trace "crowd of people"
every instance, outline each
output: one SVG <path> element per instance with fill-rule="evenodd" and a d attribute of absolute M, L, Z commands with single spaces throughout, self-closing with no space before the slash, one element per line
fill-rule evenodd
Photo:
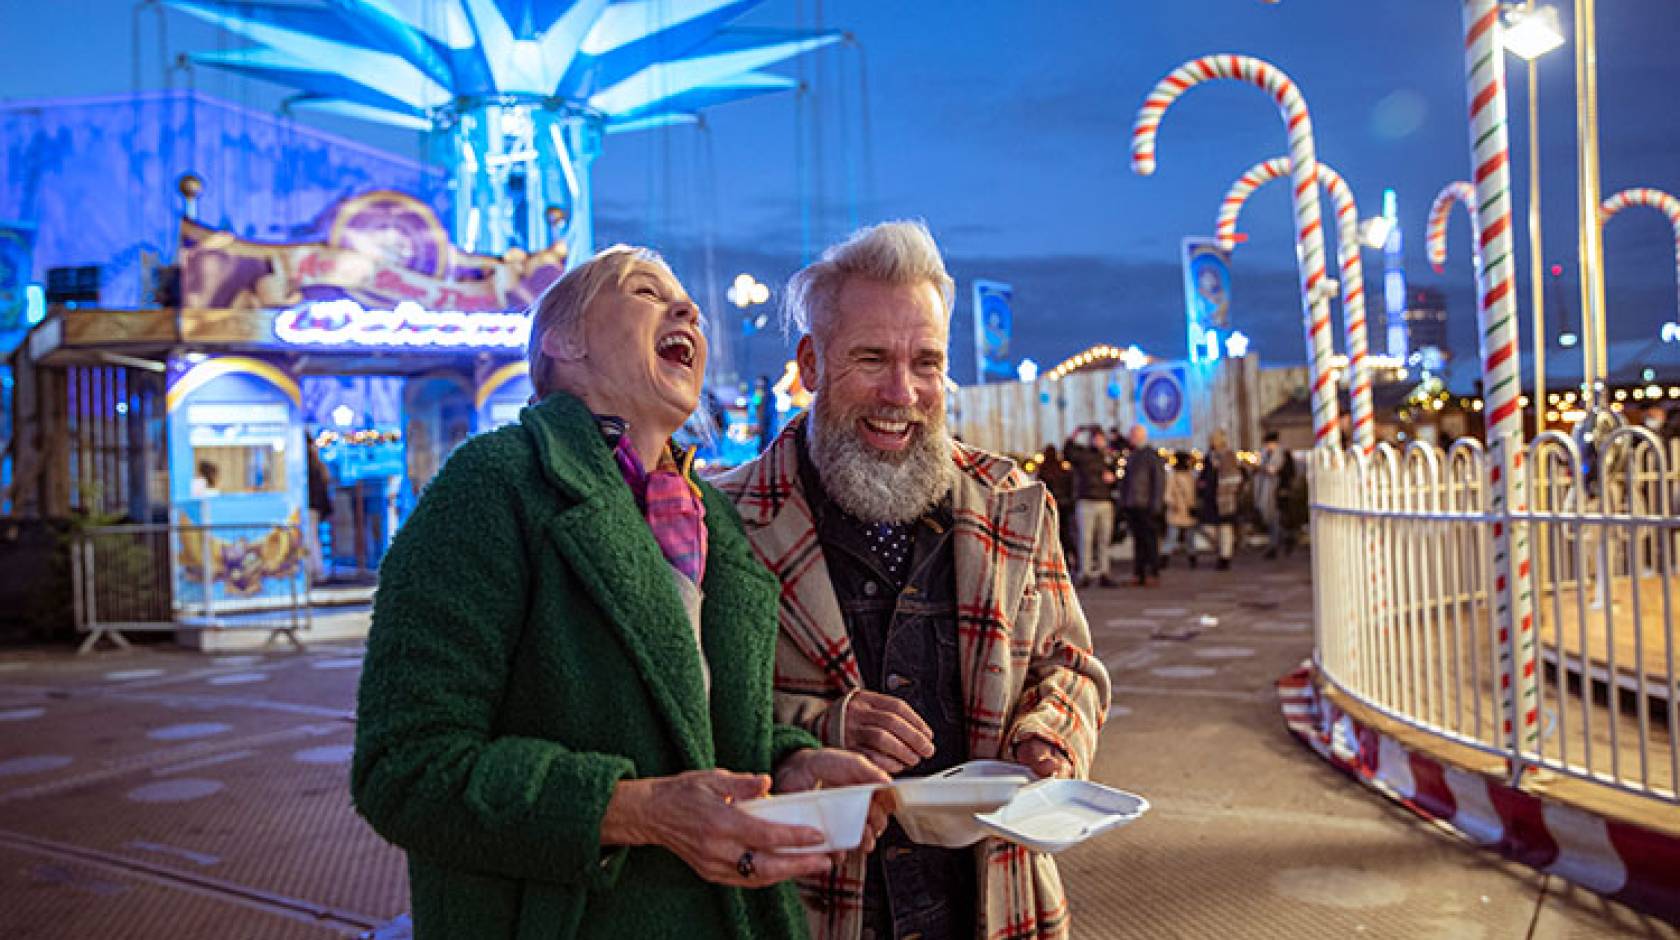
<path fill-rule="evenodd" d="M 1110 571 L 1112 548 L 1125 540 L 1131 542 L 1132 572 L 1129 584 L 1141 587 L 1157 585 L 1162 571 L 1181 555 L 1190 568 L 1198 568 L 1205 553 L 1219 570 L 1229 569 L 1240 544 L 1247 544 L 1250 534 L 1265 536 L 1264 558 L 1293 554 L 1306 516 L 1305 481 L 1293 455 L 1280 444 L 1277 433 L 1268 432 L 1258 454 L 1238 455 L 1223 428 L 1210 433 L 1206 452 L 1177 451 L 1168 454 L 1149 443 L 1147 427 L 1135 425 L 1123 437 L 1117 429 L 1082 428 L 1059 448 L 1047 444 L 1035 471 L 1055 500 L 1061 519 L 1060 536 L 1078 587 L 1115 587 L 1119 583 Z"/>

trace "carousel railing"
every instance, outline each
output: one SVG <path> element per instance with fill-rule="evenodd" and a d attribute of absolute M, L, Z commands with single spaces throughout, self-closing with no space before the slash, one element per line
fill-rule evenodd
<path fill-rule="evenodd" d="M 1674 512 L 1680 492 L 1680 448 L 1639 427 L 1623 427 L 1584 447 L 1553 431 L 1528 444 L 1516 471 L 1527 475 L 1529 506 L 1496 514 L 1488 507 L 1489 456 L 1479 441 L 1462 440 L 1443 450 L 1432 445 L 1379 446 L 1372 456 L 1321 448 L 1312 460 L 1314 590 L 1318 666 L 1340 691 L 1391 719 L 1507 760 L 1513 780 L 1533 767 L 1680 804 L 1680 692 L 1674 673 L 1680 588 L 1680 520 Z M 1502 525 L 1530 545 L 1532 564 L 1516 573 L 1516 590 L 1532 597 L 1535 629 L 1501 636 L 1493 608 L 1495 532 Z M 1503 681 L 1500 654 L 1539 672 L 1540 736 L 1531 744 L 1509 733 L 1522 683 Z M 1523 636 L 1532 636 L 1533 650 L 1518 650 Z"/>
<path fill-rule="evenodd" d="M 301 647 L 295 631 L 309 627 L 311 618 L 303 555 L 303 531 L 295 521 L 240 524 L 151 523 L 84 527 L 73 532 L 69 545 L 72 609 L 76 629 L 87 635 L 79 651 L 92 650 L 102 638 L 126 649 L 125 633 L 167 630 L 250 628 L 267 629 Z"/>

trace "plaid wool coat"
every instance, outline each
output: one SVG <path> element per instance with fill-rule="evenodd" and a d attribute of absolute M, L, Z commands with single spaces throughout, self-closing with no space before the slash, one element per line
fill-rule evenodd
<path fill-rule="evenodd" d="M 1100 728 L 1109 707 L 1110 683 L 1105 667 L 1092 653 L 1088 626 L 1071 586 L 1060 544 L 1054 506 L 1044 485 L 1029 480 L 1011 460 L 957 443 L 951 453 L 957 472 L 952 492 L 960 663 L 969 759 L 1009 759 L 1014 743 L 1034 735 L 1056 742 L 1072 759 L 1078 777 L 1088 776 Z M 828 746 L 842 746 L 839 723 L 843 710 L 832 705 L 863 684 L 799 477 L 796 439 L 802 415 L 757 459 L 713 481 L 738 507 L 755 553 L 782 581 L 775 675 L 775 720 L 809 729 Z M 997 839 L 985 839 L 974 848 L 980 872 L 979 908 L 986 940 L 1047 940 L 1069 936 L 1067 903 L 1052 858 Z M 815 940 L 856 940 L 860 935 L 865 855 L 855 851 L 837 872 L 799 884 Z"/>

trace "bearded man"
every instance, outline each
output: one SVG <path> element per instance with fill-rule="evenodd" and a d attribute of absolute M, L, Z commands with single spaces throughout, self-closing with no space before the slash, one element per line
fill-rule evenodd
<path fill-rule="evenodd" d="M 1092 653 L 1088 627 L 1068 578 L 1053 501 L 1042 484 L 1030 480 L 1008 459 L 954 442 L 945 425 L 946 348 L 954 287 L 930 234 L 921 223 L 890 222 L 861 230 L 793 277 L 786 291 L 786 314 L 800 332 L 796 362 L 813 402 L 761 456 L 717 481 L 740 511 L 755 552 L 783 582 L 775 679 L 777 720 L 805 727 L 830 746 L 858 749 L 893 776 L 922 776 L 977 758 L 1016 761 L 1040 776 L 1086 777 L 1111 696 L 1108 674 Z M 894 822 L 868 857 L 856 851 L 831 873 L 800 884 L 813 933 L 820 940 L 872 938 L 1058 938 L 1068 936 L 1068 909 L 1052 859 L 995 838 L 961 850 L 919 845 Z"/>

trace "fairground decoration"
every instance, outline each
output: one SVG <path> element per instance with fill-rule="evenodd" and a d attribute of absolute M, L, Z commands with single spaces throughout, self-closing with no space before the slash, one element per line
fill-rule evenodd
<path fill-rule="evenodd" d="M 973 286 L 973 314 L 975 326 L 976 356 L 976 380 L 979 384 L 994 381 L 1007 381 L 1012 377 L 1013 369 L 1009 361 L 1009 350 L 1012 331 L 1012 287 L 1004 283 L 978 279 Z"/>
<path fill-rule="evenodd" d="M 1228 251 L 1212 240 L 1200 238 L 1185 238 L 1183 242 L 1183 272 L 1190 360 L 1194 362 L 1216 361 L 1220 358 L 1226 329 L 1229 324 L 1231 285 Z"/>
<path fill-rule="evenodd" d="M 1470 146 L 1475 194 L 1471 205 L 1476 248 L 1482 260 L 1477 266 L 1478 321 L 1483 369 L 1486 436 L 1494 468 L 1489 478 L 1487 510 L 1496 517 L 1528 512 L 1527 473 L 1522 469 L 1523 429 L 1509 173 L 1508 121 L 1498 3 L 1493 0 L 1463 0 L 1463 12 Z M 1528 527 L 1497 524 L 1493 532 L 1494 622 L 1498 631 L 1500 688 L 1517 688 L 1516 713 L 1502 716 L 1513 750 L 1537 748 L 1540 740 L 1539 693 L 1530 574 L 1531 556 Z"/>
<path fill-rule="evenodd" d="M 1324 243 L 1317 182 L 1317 165 L 1312 122 L 1305 100 L 1295 83 L 1278 68 L 1256 58 L 1222 53 L 1189 60 L 1162 79 L 1149 94 L 1135 118 L 1132 145 L 1132 168 L 1138 175 L 1151 175 L 1156 167 L 1156 139 L 1159 126 L 1169 107 L 1188 89 L 1210 81 L 1231 80 L 1256 86 L 1274 100 L 1285 123 L 1289 145 L 1304 330 L 1312 378 L 1313 423 L 1316 443 L 1340 447 L 1337 394 L 1329 361 L 1333 354 Z"/>
<path fill-rule="evenodd" d="M 712 106 L 801 87 L 798 81 L 762 68 L 841 40 L 842 33 L 731 27 L 762 0 L 660 0 L 656 2 L 493 2 L 489 0 L 342 0 L 320 3 L 253 3 L 246 0 L 167 0 L 168 5 L 255 44 L 192 54 L 192 63 L 291 87 L 289 105 L 425 132 L 433 147 L 430 162 L 449 171 L 455 242 L 470 251 L 533 251 L 563 240 L 575 258 L 593 251 L 591 164 L 602 148 L 602 135 L 697 121 Z M 422 301 L 435 309 L 469 309 L 455 303 Z"/>
<path fill-rule="evenodd" d="M 1318 179 L 1330 197 L 1336 225 L 1344 326 L 1349 364 L 1352 438 L 1361 451 L 1369 455 L 1375 448 L 1372 382 L 1367 362 L 1368 347 L 1364 276 L 1357 204 L 1350 188 L 1340 174 L 1323 162 L 1318 167 Z M 1228 252 L 1235 248 L 1237 220 L 1250 195 L 1259 187 L 1273 180 L 1291 176 L 1289 158 L 1274 158 L 1255 165 L 1234 183 L 1222 203 L 1216 222 L 1216 231 L 1221 247 Z"/>
<path fill-rule="evenodd" d="M 1429 262 L 1436 273 L 1444 272 L 1447 256 L 1447 228 L 1453 204 L 1462 204 L 1468 213 L 1472 227 L 1472 258 L 1476 273 L 1480 278 L 1482 264 L 1481 233 L 1477 227 L 1479 223 L 1476 213 L 1476 188 L 1466 181 L 1456 181 L 1447 184 L 1437 195 L 1429 210 L 1426 234 L 1426 249 Z"/>
<path fill-rule="evenodd" d="M 435 311 L 497 312 L 523 309 L 561 274 L 565 265 L 565 246 L 557 245 L 532 254 L 514 248 L 499 258 L 465 253 L 451 245 L 447 234 L 430 205 L 404 193 L 380 189 L 352 197 L 328 209 L 318 224 L 323 240 L 304 244 L 267 244 L 247 241 L 184 219 L 181 226 L 181 302 L 184 307 L 249 309 L 291 307 L 310 302 L 348 299 L 367 307 L 389 309 L 406 301 Z"/>
<path fill-rule="evenodd" d="M 530 318 L 521 313 L 430 311 L 413 302 L 400 303 L 392 310 L 367 310 L 351 299 L 308 304 L 281 312 L 274 320 L 275 337 L 290 344 L 340 347 L 351 346 L 397 348 L 497 348 L 524 349 L 529 336 Z"/>
<path fill-rule="evenodd" d="M 1646 206 L 1660 211 L 1670 222 L 1674 232 L 1677 277 L 1680 277 L 1680 200 L 1663 191 L 1646 187 L 1622 190 L 1603 201 L 1600 212 L 1601 222 L 1606 222 L 1623 209 L 1632 206 Z"/>
<path fill-rule="evenodd" d="M 1145 422 L 1152 438 L 1189 438 L 1194 434 L 1189 396 L 1188 371 L 1182 363 L 1168 365 L 1145 368 L 1138 373 L 1136 383 L 1136 410 L 1139 417 Z"/>

